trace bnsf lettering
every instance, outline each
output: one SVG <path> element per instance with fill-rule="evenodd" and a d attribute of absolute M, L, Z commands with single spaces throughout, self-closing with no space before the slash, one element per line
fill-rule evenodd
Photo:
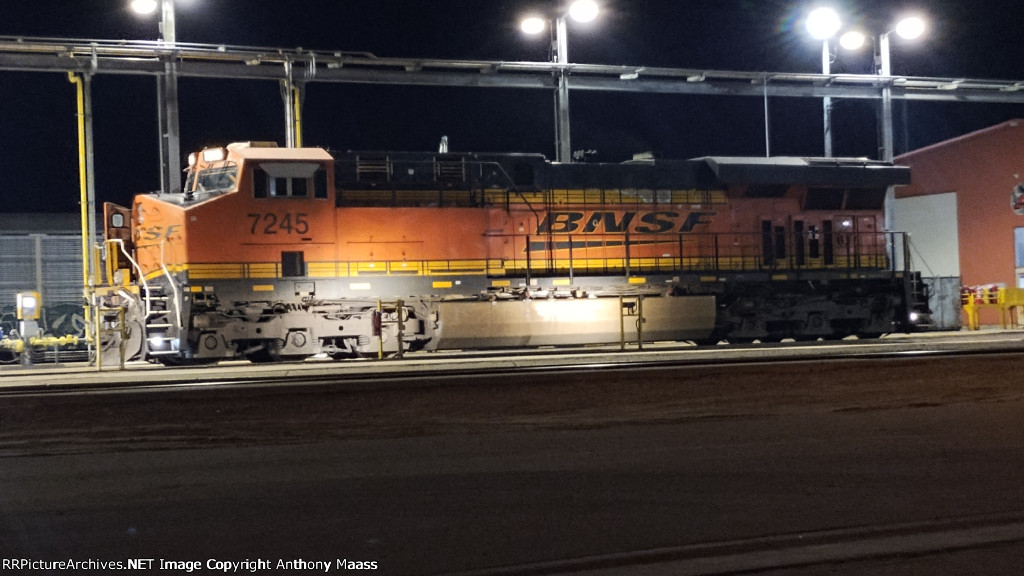
<path fill-rule="evenodd" d="M 546 219 L 540 222 L 538 226 L 538 234 L 553 233 L 570 233 L 576 231 L 579 226 L 578 222 L 584 217 L 584 213 L 574 212 L 549 212 Z"/>
<path fill-rule="evenodd" d="M 703 225 L 710 224 L 712 217 L 717 213 L 713 212 L 692 212 L 688 214 L 682 226 L 680 227 L 679 232 L 690 232 L 698 225 Z"/>
<path fill-rule="evenodd" d="M 306 234 L 309 230 L 309 226 L 306 213 L 298 213 L 294 214 L 288 213 L 281 215 L 273 213 L 255 214 L 251 213 L 247 215 L 252 221 L 251 230 L 251 234 L 274 235 L 281 233 L 284 234 Z"/>
<path fill-rule="evenodd" d="M 590 213 L 565 211 L 566 212 L 550 212 L 540 222 L 537 229 L 537 234 L 605 233 L 610 234 L 631 232 L 642 234 L 655 234 L 692 231 L 696 226 L 709 224 L 716 212 L 689 212 L 681 222 L 682 215 L 673 211 L 655 211 L 643 213 L 629 212 L 624 212 L 619 218 L 615 212 L 596 212 Z"/>
<path fill-rule="evenodd" d="M 671 231 L 675 226 L 675 221 L 680 215 L 675 212 L 662 211 L 660 212 L 652 212 L 644 214 L 640 219 L 645 224 L 637 227 L 636 231 L 640 233 L 662 233 Z"/>
<path fill-rule="evenodd" d="M 143 229 L 140 240 L 148 240 L 153 241 L 165 238 L 170 238 L 179 230 L 180 225 L 175 224 L 166 227 L 160 226 L 153 226 Z"/>
<path fill-rule="evenodd" d="M 592 233 L 596 231 L 599 225 L 603 224 L 605 233 L 623 233 L 627 231 L 630 224 L 636 213 L 624 213 L 622 220 L 617 222 L 615 219 L 615 214 L 611 212 L 595 212 L 589 219 L 587 224 L 582 231 L 585 233 Z"/>

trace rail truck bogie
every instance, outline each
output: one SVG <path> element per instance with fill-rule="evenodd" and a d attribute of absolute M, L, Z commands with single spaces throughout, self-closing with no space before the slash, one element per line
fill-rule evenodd
<path fill-rule="evenodd" d="M 127 343 L 127 355 L 178 363 L 244 358 L 260 361 L 318 356 L 338 357 L 383 356 L 418 350 L 585 345 L 644 340 L 731 341 L 834 338 L 909 330 L 928 321 L 926 289 L 910 265 L 903 235 L 883 230 L 883 206 L 887 188 L 909 182 L 909 169 L 862 159 L 752 158 L 709 157 L 690 160 L 642 160 L 616 164 L 558 164 L 532 154 L 433 153 L 329 151 L 318 148 L 281 148 L 265 143 L 237 143 L 192 154 L 183 193 L 137 195 L 131 207 L 105 206 L 108 282 L 100 291 L 103 307 L 123 309 L 124 322 L 142 330 Z"/>

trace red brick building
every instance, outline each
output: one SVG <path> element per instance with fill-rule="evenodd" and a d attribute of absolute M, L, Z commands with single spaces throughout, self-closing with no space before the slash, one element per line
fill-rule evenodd
<path fill-rule="evenodd" d="M 1024 120 L 1011 120 L 1001 124 L 899 156 L 895 162 L 912 168 L 912 185 L 896 189 L 892 229 L 910 232 L 914 255 L 914 266 L 936 281 L 932 285 L 955 284 L 954 277 L 965 286 L 1000 284 L 1010 287 L 1024 287 L 1024 216 L 1015 212 L 1010 203 L 1014 189 L 1024 181 Z M 999 324 L 996 310 L 984 310 L 980 318 L 982 324 Z"/>

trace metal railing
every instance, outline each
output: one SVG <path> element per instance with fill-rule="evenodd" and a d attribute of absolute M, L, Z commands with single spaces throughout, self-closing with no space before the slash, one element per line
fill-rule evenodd
<path fill-rule="evenodd" d="M 306 263 L 305 275 L 315 278 L 330 278 L 436 276 L 538 277 L 547 276 L 573 277 L 579 275 L 705 274 L 751 272 L 779 274 L 808 271 L 896 271 L 891 252 L 897 248 L 901 233 L 837 233 L 831 239 L 831 248 L 821 239 L 815 247 L 808 238 L 798 250 L 792 237 L 786 247 L 765 246 L 761 234 L 715 233 L 697 234 L 689 233 L 673 235 L 552 235 L 543 237 L 524 235 L 499 235 L 487 237 L 503 255 L 494 254 L 484 259 L 432 259 L 312 261 Z M 283 277 L 281 262 L 254 262 L 250 263 L 195 263 L 188 266 L 190 281 L 200 283 L 205 280 L 228 279 L 274 279 Z"/>

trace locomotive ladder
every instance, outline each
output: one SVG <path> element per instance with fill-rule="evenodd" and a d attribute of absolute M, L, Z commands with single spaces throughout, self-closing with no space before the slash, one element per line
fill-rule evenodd
<path fill-rule="evenodd" d="M 157 337 L 154 331 L 164 331 L 162 336 L 159 336 L 160 341 L 164 343 L 173 340 L 166 335 L 166 331 L 175 326 L 170 317 L 170 310 L 168 304 L 170 297 L 163 294 L 163 286 L 149 286 L 145 296 L 146 301 L 145 336 L 146 356 L 174 355 L 179 352 L 169 346 L 165 349 L 153 349 L 153 339 Z"/>

